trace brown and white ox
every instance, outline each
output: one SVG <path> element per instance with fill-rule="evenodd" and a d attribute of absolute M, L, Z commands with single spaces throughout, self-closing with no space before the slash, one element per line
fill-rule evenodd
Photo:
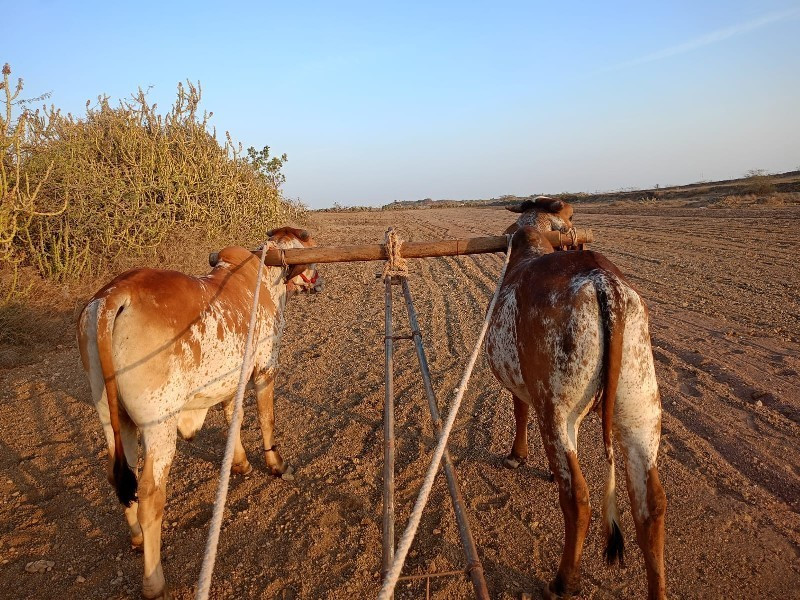
<path fill-rule="evenodd" d="M 201 427 L 210 407 L 221 402 L 229 424 L 233 414 L 233 397 L 238 385 L 261 254 L 241 247 L 229 247 L 210 256 L 211 272 L 198 278 L 173 271 L 138 269 L 123 273 L 95 294 L 81 313 L 78 325 L 78 340 L 83 365 L 89 377 L 93 399 L 107 439 L 109 451 L 108 477 L 124 507 L 133 546 L 144 551 L 143 597 L 147 598 L 168 597 L 160 557 L 161 527 L 169 469 L 176 449 L 176 434 L 191 440 Z M 273 392 L 288 288 L 299 290 L 319 290 L 323 283 L 313 265 L 299 265 L 288 269 L 264 267 L 253 341 L 254 364 L 248 380 L 255 390 L 267 466 L 278 477 L 290 469 L 275 446 Z M 269 244 L 285 249 L 314 246 L 313 240 L 306 231 L 286 227 L 269 232 Z M 240 440 L 236 440 L 232 471 L 245 474 L 252 470 Z M 141 433 L 143 461 L 137 484 L 138 443 L 137 430 Z"/>
<path fill-rule="evenodd" d="M 545 598 L 567 598 L 579 592 L 581 552 L 590 521 L 589 492 L 577 458 L 577 434 L 583 418 L 593 409 L 600 413 L 608 470 L 603 506 L 603 527 L 606 540 L 605 558 L 609 565 L 623 558 L 623 542 L 617 509 L 612 434 L 618 441 L 625 457 L 627 482 L 638 542 L 643 553 L 647 576 L 649 598 L 665 598 L 665 576 L 663 554 L 666 498 L 659 480 L 656 464 L 661 428 L 661 410 L 648 327 L 646 304 L 613 264 L 600 254 L 591 251 L 556 252 L 535 226 L 571 226 L 571 207 L 560 200 L 537 199 L 526 206 L 513 238 L 510 261 L 488 329 L 486 347 L 491 370 L 513 396 L 516 431 L 508 466 L 516 466 L 529 455 L 526 430 L 529 406 L 534 408 L 552 476 L 559 487 L 559 499 L 565 522 L 565 544 L 556 578 L 544 588 Z"/>

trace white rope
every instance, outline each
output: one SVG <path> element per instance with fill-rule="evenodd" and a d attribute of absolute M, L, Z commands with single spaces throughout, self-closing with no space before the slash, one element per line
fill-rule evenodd
<path fill-rule="evenodd" d="M 442 459 L 448 439 L 469 381 L 473 368 L 479 354 L 485 334 L 499 294 L 509 261 L 511 252 L 511 236 L 508 236 L 508 245 L 505 259 L 495 292 L 488 309 L 477 341 L 460 383 L 456 390 L 456 395 L 446 422 L 442 430 L 422 486 L 409 519 L 408 524 L 401 539 L 392 564 L 388 572 L 378 596 L 378 600 L 389 600 L 392 596 L 403 567 L 406 556 L 413 541 Z"/>
<path fill-rule="evenodd" d="M 269 242 L 262 246 L 261 257 L 257 275 L 243 361 L 236 394 L 234 401 L 234 410 L 229 429 L 226 447 L 220 474 L 213 512 L 196 594 L 196 600 L 207 600 L 210 591 L 210 587 L 216 556 L 223 514 L 227 496 L 235 443 L 241 427 L 243 412 L 243 398 L 246 385 L 251 368 L 251 360 L 252 346 L 262 275 Z"/>

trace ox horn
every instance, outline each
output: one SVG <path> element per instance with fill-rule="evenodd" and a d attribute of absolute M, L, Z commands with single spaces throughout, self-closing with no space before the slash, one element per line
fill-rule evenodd
<path fill-rule="evenodd" d="M 266 235 L 268 238 L 272 236 L 276 230 L 275 229 L 271 229 L 266 232 Z"/>
<path fill-rule="evenodd" d="M 310 237 L 309 231 L 305 230 L 301 230 L 298 236 L 300 240 L 304 241 L 308 241 Z"/>
<path fill-rule="evenodd" d="M 208 261 L 210 266 L 214 267 L 218 264 L 219 260 L 219 253 L 217 252 L 211 252 L 209 255 Z"/>

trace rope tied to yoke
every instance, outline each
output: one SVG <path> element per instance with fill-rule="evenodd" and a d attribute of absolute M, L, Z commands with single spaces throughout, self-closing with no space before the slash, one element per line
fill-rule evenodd
<path fill-rule="evenodd" d="M 408 269 L 407 260 L 402 257 L 401 250 L 403 241 L 399 236 L 394 228 L 389 228 L 386 233 L 385 244 L 385 250 L 387 258 L 383 272 L 384 279 L 388 276 L 397 276 L 408 277 Z"/>
<path fill-rule="evenodd" d="M 246 384 L 253 367 L 253 339 L 262 278 L 267 253 L 272 243 L 268 239 L 261 248 L 261 256 L 257 274 L 241 370 L 236 394 L 234 398 L 234 409 L 231 421 L 216 494 L 211 521 L 195 598 L 199 600 L 206 600 L 209 595 L 211 582 L 217 551 L 223 514 L 226 501 L 235 445 L 241 427 L 243 415 L 243 400 Z M 284 264 L 285 260 L 281 251 L 281 259 Z"/>
<path fill-rule="evenodd" d="M 577 241 L 578 239 L 578 234 L 577 229 L 573 226 L 566 231 L 566 233 L 570 236 L 571 242 L 571 246 L 573 247 L 577 247 L 578 245 Z"/>
<path fill-rule="evenodd" d="M 437 444 L 422 486 L 412 511 L 405 531 L 400 541 L 391 566 L 385 577 L 383 585 L 378 596 L 378 600 L 389 600 L 399 579 L 406 557 L 414 538 L 440 466 L 443 455 L 446 449 L 448 440 L 475 364 L 502 286 L 510 259 L 512 244 L 512 235 L 507 235 L 507 249 L 504 262 L 495 291 L 490 303 L 474 349 L 466 367 L 459 385 L 455 389 L 455 397 L 445 423 L 439 434 Z"/>
<path fill-rule="evenodd" d="M 288 273 L 290 268 L 287 262 L 285 250 L 283 248 L 279 248 L 279 254 L 281 265 L 281 267 L 285 273 Z"/>

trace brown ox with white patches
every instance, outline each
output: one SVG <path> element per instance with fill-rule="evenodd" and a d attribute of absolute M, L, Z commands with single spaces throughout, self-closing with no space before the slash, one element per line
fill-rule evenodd
<path fill-rule="evenodd" d="M 261 254 L 241 247 L 229 247 L 209 257 L 213 270 L 199 278 L 172 271 L 139 269 L 123 273 L 95 294 L 81 314 L 78 326 L 78 339 L 83 365 L 88 374 L 93 397 L 107 440 L 109 450 L 108 477 L 125 509 L 133 546 L 144 549 L 143 597 L 148 598 L 168 597 L 160 559 L 161 527 L 169 469 L 175 452 L 177 433 L 189 440 L 200 430 L 209 407 L 222 402 L 229 423 L 233 413 L 233 397 L 238 385 Z M 288 288 L 318 290 L 323 283 L 313 265 L 299 265 L 286 270 L 276 267 L 264 267 L 254 335 L 254 365 L 248 381 L 255 389 L 267 465 L 273 474 L 279 476 L 291 469 L 275 447 L 273 393 Z M 280 248 L 310 247 L 315 244 L 307 232 L 287 227 L 269 232 L 269 242 Z M 245 474 L 252 470 L 240 440 L 236 440 L 232 471 Z M 141 434 L 144 460 L 137 484 L 138 458 L 137 429 Z"/>
<path fill-rule="evenodd" d="M 556 577 L 545 589 L 545 598 L 566 598 L 579 592 L 581 551 L 590 520 L 589 493 L 577 459 L 577 432 L 584 417 L 594 408 L 601 413 L 604 443 L 609 466 L 603 506 L 603 523 L 606 542 L 605 558 L 610 565 L 623 557 L 623 543 L 616 503 L 612 432 L 625 455 L 627 481 L 638 542 L 645 559 L 649 598 L 665 598 L 665 576 L 663 559 L 665 496 L 659 480 L 656 464 L 660 435 L 661 409 L 649 335 L 646 305 L 613 264 L 595 252 L 557 252 L 535 228 L 523 225 L 513 236 L 511 260 L 488 329 L 486 347 L 490 366 L 496 377 L 513 395 L 517 430 L 511 457 L 526 458 L 528 451 L 525 429 L 530 405 L 535 410 L 551 473 L 558 485 L 560 503 L 565 521 L 565 545 Z"/>

